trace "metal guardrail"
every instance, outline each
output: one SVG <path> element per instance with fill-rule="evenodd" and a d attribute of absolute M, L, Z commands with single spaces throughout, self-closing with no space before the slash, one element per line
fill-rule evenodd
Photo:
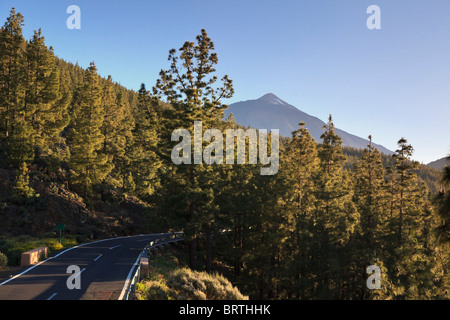
<path fill-rule="evenodd" d="M 184 241 L 184 237 L 182 232 L 178 232 L 171 235 L 160 238 L 150 242 L 139 255 L 137 261 L 138 264 L 135 271 L 130 279 L 126 292 L 121 300 L 133 300 L 134 296 L 136 284 L 141 281 L 141 272 L 142 266 L 140 262 L 141 258 L 145 257 L 150 258 L 152 254 L 151 250 L 158 247 L 162 245 L 168 244 L 176 242 Z"/>

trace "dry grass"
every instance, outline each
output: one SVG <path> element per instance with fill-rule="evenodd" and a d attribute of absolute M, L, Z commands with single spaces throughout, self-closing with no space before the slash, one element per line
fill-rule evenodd
<path fill-rule="evenodd" d="M 139 283 L 136 288 L 136 298 L 139 300 L 248 300 L 248 297 L 241 294 L 238 289 L 231 284 L 227 279 L 217 273 L 211 274 L 204 272 L 193 271 L 187 268 L 181 268 L 173 271 L 166 277 L 159 275 L 159 277 Z"/>

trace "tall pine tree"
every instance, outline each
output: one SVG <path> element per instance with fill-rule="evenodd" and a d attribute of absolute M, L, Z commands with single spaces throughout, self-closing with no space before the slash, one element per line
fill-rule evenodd
<path fill-rule="evenodd" d="M 102 182 L 113 167 L 108 160 L 108 156 L 103 152 L 104 142 L 104 136 L 101 131 L 103 124 L 105 115 L 101 103 L 101 90 L 100 81 L 95 64 L 92 62 L 86 71 L 84 82 L 77 95 L 76 104 L 76 114 L 73 121 L 73 126 L 70 137 L 70 148 L 71 152 L 70 165 L 72 172 L 71 182 L 82 194 L 87 195 L 92 192 L 92 186 Z"/>

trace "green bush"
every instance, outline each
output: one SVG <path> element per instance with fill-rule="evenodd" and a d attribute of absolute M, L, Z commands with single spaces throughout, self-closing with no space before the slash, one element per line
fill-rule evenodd
<path fill-rule="evenodd" d="M 7 265 L 8 259 L 6 255 L 1 252 L 0 253 L 0 267 L 3 267 Z"/>
<path fill-rule="evenodd" d="M 205 272 L 198 272 L 185 268 L 183 269 L 179 269 L 173 272 L 167 281 L 168 286 L 178 293 L 180 299 L 185 300 L 246 300 L 249 298 L 242 295 L 237 288 L 232 285 L 228 280 L 221 275 L 217 274 L 209 274 Z"/>
<path fill-rule="evenodd" d="M 136 288 L 136 300 L 173 300 L 176 294 L 169 288 L 167 286 L 164 281 L 155 281 L 151 280 L 146 282 L 141 283 L 137 283 Z"/>
<path fill-rule="evenodd" d="M 56 237 L 42 238 L 34 238 L 28 235 L 22 235 L 15 238 L 7 239 L 0 239 L 0 250 L 8 257 L 8 261 L 9 265 L 16 266 L 20 264 L 21 254 L 24 252 L 40 247 L 48 247 L 49 249 L 48 254 L 51 254 L 62 249 L 72 247 L 77 245 L 76 236 L 63 236 L 61 245 Z"/>
<path fill-rule="evenodd" d="M 50 251 L 57 251 L 62 249 L 65 247 L 56 239 L 45 239 L 44 244 L 45 244 L 44 246 L 48 247 Z"/>
<path fill-rule="evenodd" d="M 186 268 L 173 270 L 166 279 L 161 275 L 159 279 L 146 281 L 138 284 L 136 288 L 136 298 L 139 300 L 169 300 L 173 299 L 180 300 L 248 300 L 248 297 L 241 294 L 238 289 L 231 284 L 226 278 L 218 274 L 209 274 L 205 272 L 201 272 L 193 271 Z"/>

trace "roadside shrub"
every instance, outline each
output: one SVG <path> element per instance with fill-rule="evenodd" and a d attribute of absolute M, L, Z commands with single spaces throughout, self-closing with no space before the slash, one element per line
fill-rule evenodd
<path fill-rule="evenodd" d="M 163 281 L 149 281 L 141 283 L 137 283 L 136 288 L 136 300 L 172 300 L 175 295 L 173 291 L 169 288 L 167 286 Z"/>
<path fill-rule="evenodd" d="M 247 300 L 248 298 L 240 293 L 238 289 L 231 284 L 226 278 L 218 274 L 209 274 L 205 272 L 198 272 L 185 268 L 176 270 L 170 275 L 167 281 L 168 286 L 177 293 L 179 299 L 184 300 Z"/>
<path fill-rule="evenodd" d="M 12 266 L 16 266 L 20 265 L 21 253 L 40 247 L 48 247 L 48 253 L 49 255 L 57 251 L 77 245 L 76 236 L 67 236 L 67 235 L 62 238 L 62 243 L 61 245 L 56 237 L 48 238 L 34 238 L 28 235 L 21 235 L 17 237 L 9 239 L 0 239 L 0 249 L 8 258 L 8 264 Z"/>
<path fill-rule="evenodd" d="M 7 256 L 1 252 L 0 253 L 0 268 L 6 266 L 8 261 Z"/>
<path fill-rule="evenodd" d="M 17 242 L 21 242 L 21 243 L 33 241 L 33 237 L 30 237 L 32 236 L 25 234 L 21 234 L 23 235 L 17 236 L 14 240 Z"/>
<path fill-rule="evenodd" d="M 56 239 L 46 239 L 45 244 L 49 249 L 51 251 L 57 251 L 62 249 L 65 247 Z"/>
<path fill-rule="evenodd" d="M 166 280 L 161 274 L 159 279 L 154 279 L 137 284 L 136 289 L 136 299 L 141 300 L 231 300 L 248 300 L 248 297 L 241 294 L 238 289 L 231 284 L 226 278 L 218 274 L 209 274 L 205 272 L 201 272 L 193 271 L 187 268 L 173 270 L 168 276 Z"/>

